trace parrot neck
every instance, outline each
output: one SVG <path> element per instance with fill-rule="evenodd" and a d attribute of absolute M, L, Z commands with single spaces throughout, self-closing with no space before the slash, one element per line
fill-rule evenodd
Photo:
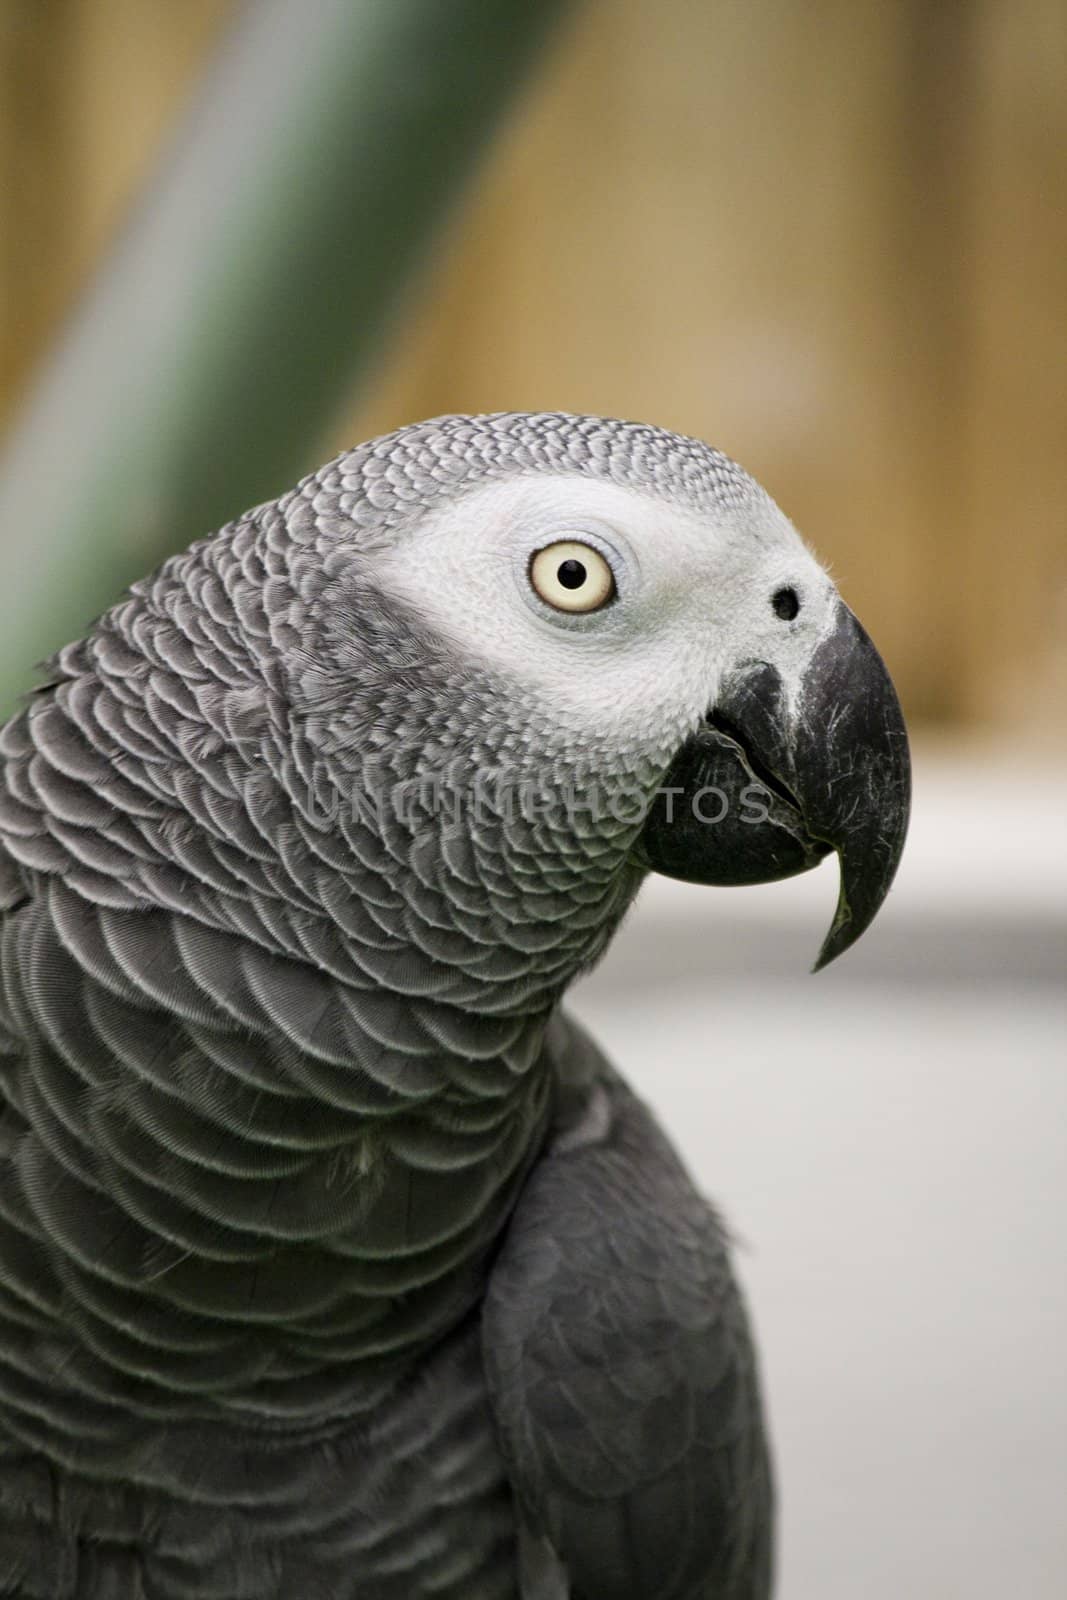
<path fill-rule="evenodd" d="M 16 1063 L 6 1080 L 4 1126 L 19 1154 L 9 1198 L 24 1247 L 8 1287 L 34 1315 L 0 1326 L 0 1346 L 18 1347 L 28 1422 L 62 1451 L 62 1406 L 101 1405 L 108 1416 L 93 1441 L 135 1439 L 146 1415 L 169 1422 L 225 1414 L 259 1430 L 304 1427 L 357 1410 L 377 1374 L 402 1367 L 471 1311 L 483 1292 L 488 1260 L 544 1137 L 556 1084 L 544 1031 L 568 982 L 601 953 L 642 878 L 627 856 L 634 823 L 494 808 L 452 816 L 417 785 L 445 768 L 461 794 L 485 771 L 530 775 L 528 759 L 499 736 L 500 706 L 433 684 L 417 743 L 404 728 L 414 702 L 400 684 L 343 697 L 344 718 L 295 715 L 291 684 L 266 660 L 254 679 L 237 643 L 222 652 L 217 601 L 167 626 L 166 594 L 149 606 L 137 596 L 91 639 L 58 658 L 54 684 L 5 730 L 0 825 L 0 888 L 7 896 L 0 1041 Z M 417 784 L 409 810 L 356 804 L 383 778 Z M 583 757 L 556 751 L 551 776 L 581 781 Z M 493 737 L 463 739 L 492 715 Z"/>

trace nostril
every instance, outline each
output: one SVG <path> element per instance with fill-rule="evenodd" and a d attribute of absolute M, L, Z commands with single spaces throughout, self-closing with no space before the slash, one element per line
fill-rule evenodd
<path fill-rule="evenodd" d="M 791 621 L 797 616 L 800 606 L 799 598 L 795 589 L 791 587 L 784 587 L 776 592 L 772 598 L 773 609 L 778 617 L 785 621 Z"/>

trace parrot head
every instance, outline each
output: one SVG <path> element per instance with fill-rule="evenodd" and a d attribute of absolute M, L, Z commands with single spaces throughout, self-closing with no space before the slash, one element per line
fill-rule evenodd
<path fill-rule="evenodd" d="M 703 443 L 643 425 L 555 414 L 507 414 L 420 423 L 344 456 L 281 503 L 290 529 L 314 548 L 318 645 L 303 649 L 299 693 L 318 748 L 336 754 L 357 741 L 393 774 L 422 783 L 431 773 L 456 784 L 485 779 L 483 797 L 510 840 L 512 882 L 537 855 L 542 905 L 556 888 L 572 907 L 582 887 L 574 862 L 600 882 L 610 875 L 632 887 L 650 870 L 700 884 L 744 885 L 791 876 L 837 852 L 841 882 L 837 910 L 817 963 L 824 966 L 862 935 L 886 897 L 902 851 L 909 811 L 908 739 L 892 683 L 875 647 L 785 515 L 742 469 Z M 510 813 L 501 823 L 501 780 L 508 778 Z M 561 871 L 545 877 L 546 842 Z M 366 696 L 371 689 L 375 708 L 368 742 Z"/>

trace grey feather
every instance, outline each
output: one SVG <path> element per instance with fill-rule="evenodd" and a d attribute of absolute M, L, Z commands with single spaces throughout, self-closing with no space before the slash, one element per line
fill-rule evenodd
<path fill-rule="evenodd" d="M 487 1374 L 511 1478 L 529 1525 L 544 1530 L 552 1547 L 566 1554 L 572 1596 L 598 1600 L 709 1600 L 722 1596 L 753 1600 L 770 1592 L 772 1491 L 751 1338 L 729 1265 L 724 1232 L 649 1114 L 603 1062 L 580 1115 L 563 1116 L 524 1189 L 492 1275 L 482 1321 Z M 568 1041 L 561 1054 L 571 1062 L 581 1047 Z"/>
<path fill-rule="evenodd" d="M 367 555 L 406 519 L 493 478 L 541 473 L 595 476 L 696 506 L 738 504 L 759 492 L 742 471 L 705 446 L 645 427 L 584 417 L 442 418 L 361 447 L 167 563 L 50 663 L 48 683 L 0 733 L 0 1595 L 49 1600 L 204 1597 L 517 1600 L 516 1493 L 553 1570 L 580 1571 L 584 1599 L 765 1594 L 767 1494 L 749 1349 L 717 1229 L 656 1133 L 610 1077 L 603 1139 L 540 1157 L 551 1119 L 580 1123 L 599 1073 L 555 1017 L 567 983 L 602 954 L 643 876 L 629 857 L 633 825 L 602 824 L 593 849 L 490 817 L 473 838 L 442 830 L 426 809 L 403 817 L 361 803 L 445 760 L 458 783 L 493 765 L 536 762 L 577 778 L 597 768 L 598 750 L 568 748 L 515 686 L 454 655 L 375 585 Z M 621 1349 L 632 1328 L 639 1347 L 606 1388 L 594 1390 L 581 1328 L 571 1354 L 590 1389 L 569 1400 L 552 1386 L 566 1367 L 555 1321 L 570 1302 Z M 529 1264 L 563 1226 L 574 1237 L 548 1279 L 531 1285 Z M 621 1173 L 640 1161 L 650 1210 L 636 1217 Z M 482 1368 L 481 1304 L 490 1290 L 492 1407 Z M 707 1556 L 718 1586 L 682 1586 Z M 592 1201 L 618 1209 L 617 1229 L 583 1212 Z M 654 1419 L 666 1407 L 673 1439 L 664 1455 Z M 525 752 L 506 736 L 517 717 L 528 732 Z M 581 1280 L 595 1269 L 619 1274 L 613 1287 Z M 666 1539 L 677 1544 L 670 1583 L 662 1577 Z M 567 1437 L 553 1442 L 551 1417 L 563 1408 Z"/>

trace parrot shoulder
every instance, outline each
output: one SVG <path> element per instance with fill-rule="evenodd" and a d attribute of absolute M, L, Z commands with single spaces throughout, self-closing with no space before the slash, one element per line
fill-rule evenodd
<path fill-rule="evenodd" d="M 567 1029 L 561 1121 L 524 1188 L 492 1274 L 483 1317 L 483 1346 L 492 1404 L 528 1547 L 542 1555 L 521 1570 L 539 1573 L 528 1592 L 584 1600 L 754 1600 L 770 1591 L 772 1488 L 758 1395 L 755 1356 L 722 1227 L 645 1106 L 633 1095 L 574 1024 L 560 1019 L 550 1046 L 557 1055 Z M 557 1555 L 571 1588 L 541 1580 L 549 1550 Z"/>

